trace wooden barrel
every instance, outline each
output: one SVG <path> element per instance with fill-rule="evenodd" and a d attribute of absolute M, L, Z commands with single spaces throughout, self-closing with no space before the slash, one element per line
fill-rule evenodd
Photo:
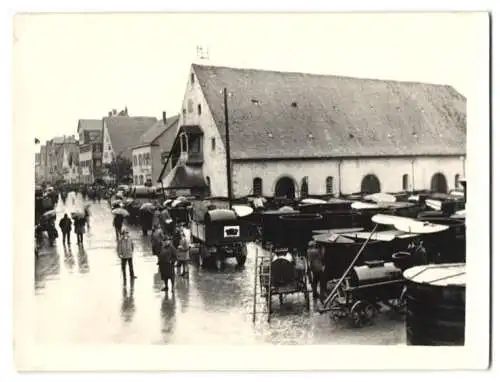
<path fill-rule="evenodd" d="M 403 275 L 406 283 L 406 301 L 407 305 L 406 318 L 406 333 L 408 345 L 423 346 L 463 346 L 465 338 L 465 311 L 466 279 L 465 264 L 461 263 L 451 264 L 428 265 L 413 267 L 405 271 Z"/>

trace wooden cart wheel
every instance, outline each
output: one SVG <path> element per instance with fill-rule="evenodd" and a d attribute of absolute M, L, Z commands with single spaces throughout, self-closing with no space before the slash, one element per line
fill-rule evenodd
<path fill-rule="evenodd" d="M 354 327 L 359 328 L 363 326 L 364 322 L 364 317 L 365 305 L 363 301 L 359 300 L 351 307 L 349 316 L 351 325 Z"/>
<path fill-rule="evenodd" d="M 368 302 L 365 306 L 364 311 L 364 319 L 366 323 L 371 324 L 372 324 L 377 314 L 377 310 L 375 306 L 369 303 Z"/>

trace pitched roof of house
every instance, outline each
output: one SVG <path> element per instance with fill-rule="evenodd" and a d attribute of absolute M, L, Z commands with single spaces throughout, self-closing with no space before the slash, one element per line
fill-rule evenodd
<path fill-rule="evenodd" d="M 151 126 L 157 122 L 156 117 L 138 117 L 118 116 L 104 117 L 108 131 L 109 136 L 115 155 L 119 155 L 126 158 L 131 159 L 132 155 L 131 156 L 132 147 L 136 145 L 140 138 Z"/>
<path fill-rule="evenodd" d="M 168 130 L 174 130 L 174 136 L 175 134 L 175 127 L 179 119 L 179 115 L 168 117 L 165 125 L 161 119 L 155 123 L 148 129 L 143 133 L 139 139 L 139 143 L 133 147 L 141 147 L 154 144 L 157 139 Z"/>
<path fill-rule="evenodd" d="M 192 65 L 222 138 L 225 139 L 224 125 L 223 88 L 228 88 L 228 103 L 232 159 L 264 158 L 317 157 L 384 156 L 413 155 L 460 155 L 466 152 L 466 99 L 451 86 L 397 81 L 353 78 L 337 76 L 244 69 L 198 65 Z"/>
<path fill-rule="evenodd" d="M 82 129 L 82 131 L 95 130 L 102 130 L 102 120 L 100 119 L 80 119 L 78 122 L 78 129 Z"/>

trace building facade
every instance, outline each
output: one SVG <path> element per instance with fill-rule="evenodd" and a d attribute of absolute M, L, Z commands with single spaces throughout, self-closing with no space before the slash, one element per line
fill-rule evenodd
<path fill-rule="evenodd" d="M 80 142 L 78 159 L 79 163 L 79 182 L 86 184 L 91 184 L 102 177 L 102 127 L 103 123 L 101 119 L 81 119 L 78 123 L 77 131 L 79 136 L 79 142 Z"/>
<path fill-rule="evenodd" d="M 164 111 L 162 120 L 156 123 L 141 136 L 139 144 L 133 148 L 132 153 L 133 179 L 135 185 L 143 185 L 147 183 L 152 185 L 157 183 L 164 163 L 163 162 L 166 157 L 168 157 L 169 151 L 173 145 L 176 135 L 177 130 L 178 116 L 171 117 L 167 118 Z"/>
<path fill-rule="evenodd" d="M 126 161 L 129 161 L 133 171 L 133 167 L 132 148 L 140 142 L 141 136 L 157 122 L 157 118 L 153 117 L 133 117 L 126 115 L 112 115 L 107 117 L 103 118 L 102 137 L 102 148 L 103 178 L 107 181 L 115 181 L 116 174 L 109 170 L 109 166 L 116 158 L 120 157 Z M 124 176 L 124 173 L 119 176 Z"/>
<path fill-rule="evenodd" d="M 187 139 L 177 139 L 172 151 L 182 151 L 182 165 L 191 169 L 209 189 L 212 196 L 228 196 L 226 164 L 225 114 L 222 89 L 227 88 L 232 184 L 233 197 L 258 194 L 266 196 L 337 195 L 357 193 L 393 192 L 429 189 L 440 193 L 459 187 L 458 178 L 465 175 L 466 151 L 466 98 L 449 86 L 341 77 L 192 65 L 183 101 L 177 135 L 187 134 Z M 163 178 L 166 184 L 173 182 L 176 175 L 171 171 Z M 196 157 L 200 170 L 191 164 Z"/>
<path fill-rule="evenodd" d="M 64 182 L 65 180 L 65 168 L 68 168 L 65 164 L 65 151 L 74 152 L 76 151 L 78 146 L 78 142 L 74 136 L 65 136 L 61 137 L 57 137 L 50 140 L 46 141 L 45 145 L 41 145 L 40 150 L 40 170 L 39 170 L 41 181 L 49 183 Z"/>

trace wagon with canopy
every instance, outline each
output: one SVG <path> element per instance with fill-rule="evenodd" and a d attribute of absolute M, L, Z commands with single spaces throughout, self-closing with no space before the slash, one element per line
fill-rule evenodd
<path fill-rule="evenodd" d="M 421 259 L 409 252 L 399 251 L 393 254 L 390 262 L 385 259 L 366 259 L 364 251 L 373 241 L 374 237 L 379 240 L 383 237 L 375 230 L 379 225 L 386 226 L 393 226 L 396 230 L 392 233 L 395 237 L 411 238 L 422 235 L 432 234 L 448 230 L 447 226 L 418 221 L 414 219 L 381 214 L 376 214 L 372 219 L 375 224 L 374 228 L 368 235 L 350 262 L 342 271 L 341 276 L 332 280 L 334 285 L 328 296 L 323 302 L 323 307 L 320 312 L 330 312 L 334 319 L 348 317 L 353 326 L 358 327 L 371 322 L 383 306 L 389 307 L 400 312 L 404 307 L 403 301 L 404 284 L 403 271 L 414 265 L 421 265 Z"/>

